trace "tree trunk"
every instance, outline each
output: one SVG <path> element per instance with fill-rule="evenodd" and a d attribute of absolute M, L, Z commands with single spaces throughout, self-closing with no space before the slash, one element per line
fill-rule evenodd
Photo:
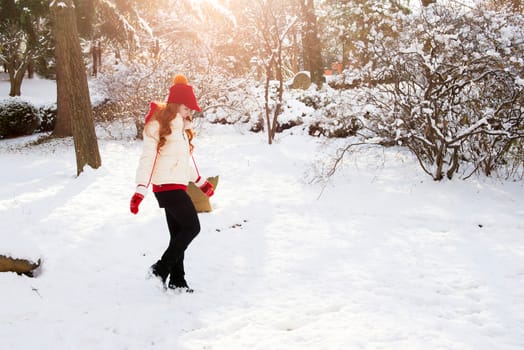
<path fill-rule="evenodd" d="M 83 171 L 84 166 L 88 165 L 95 169 L 101 166 L 101 161 L 95 132 L 92 107 L 90 99 L 85 66 L 83 61 L 77 29 L 74 4 L 72 0 L 63 0 L 59 2 L 52 2 L 50 8 L 53 21 L 53 33 L 55 41 L 55 52 L 57 72 L 57 103 L 58 113 L 63 112 L 68 113 L 71 121 L 77 165 L 77 176 Z M 58 104 L 62 96 L 64 104 Z M 65 107 L 65 112 L 59 109 Z"/>
<path fill-rule="evenodd" d="M 284 88 L 282 70 L 282 51 L 279 49 L 277 58 L 276 71 L 277 79 L 279 82 L 278 96 L 277 99 L 273 114 L 273 119 L 271 131 L 271 139 L 274 141 L 278 125 L 278 116 L 280 115 L 281 109 L 283 105 L 283 94 Z"/>
<path fill-rule="evenodd" d="M 270 94 L 270 80 L 271 82 L 270 73 L 271 75 L 270 69 L 270 65 L 269 63 L 266 67 L 266 76 L 264 92 L 265 102 L 265 112 L 267 131 L 268 140 L 268 144 L 271 145 L 272 144 L 271 127 L 270 108 L 269 104 Z"/>
<path fill-rule="evenodd" d="M 98 42 L 97 45 L 97 59 L 98 65 L 97 63 L 98 68 L 98 72 L 102 73 L 102 50 L 100 42 Z"/>
<path fill-rule="evenodd" d="M 294 73 L 298 73 L 300 69 L 299 68 L 298 60 L 300 53 L 299 41 L 297 37 L 297 33 L 294 29 L 291 33 L 292 50 L 291 65 L 291 69 Z"/>
<path fill-rule="evenodd" d="M 314 9 L 314 0 L 301 0 L 300 3 L 304 26 L 303 40 L 304 54 L 304 61 L 305 69 L 309 71 L 311 76 L 311 81 L 316 84 L 319 89 L 324 82 L 322 58 L 321 55 L 321 44 L 318 36 L 317 21 Z"/>
<path fill-rule="evenodd" d="M 98 68 L 97 70 L 98 64 L 98 55 L 97 50 L 98 50 L 95 43 L 93 43 L 91 49 L 93 70 L 92 71 L 92 75 L 96 77 L 98 72 Z"/>
<path fill-rule="evenodd" d="M 15 68 L 14 64 L 12 65 L 8 65 L 7 68 L 10 78 L 10 89 L 9 96 L 13 97 L 16 96 L 21 96 L 21 87 L 24 76 L 28 65 L 24 63 L 20 66 Z"/>
<path fill-rule="evenodd" d="M 342 60 L 341 65 L 342 63 L 342 70 L 349 66 L 349 59 L 348 59 L 350 56 L 350 47 L 347 42 L 347 38 L 341 38 L 342 44 Z"/>
<path fill-rule="evenodd" d="M 53 131 L 53 136 L 59 138 L 73 136 L 72 126 L 71 119 L 71 112 L 69 109 L 68 96 L 67 91 L 63 90 L 67 88 L 66 84 L 62 83 L 63 78 L 61 77 L 62 73 L 61 74 L 62 68 L 57 66 L 56 68 L 57 86 L 57 111 L 56 122 L 55 127 Z"/>
<path fill-rule="evenodd" d="M 34 65 L 31 61 L 29 64 L 28 62 L 27 71 L 28 74 L 27 78 L 32 79 L 34 78 L 34 74 L 35 68 L 34 70 Z"/>

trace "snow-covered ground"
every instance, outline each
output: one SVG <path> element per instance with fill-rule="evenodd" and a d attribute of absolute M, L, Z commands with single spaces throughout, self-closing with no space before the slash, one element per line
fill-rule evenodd
<path fill-rule="evenodd" d="M 309 183 L 311 171 L 333 152 L 333 146 L 308 136 L 282 134 L 275 145 L 267 146 L 264 134 L 241 133 L 234 127 L 202 125 L 196 140 L 196 158 L 203 174 L 221 176 L 215 196 L 211 200 L 214 211 L 200 215 L 202 230 L 187 252 L 187 278 L 195 294 L 176 294 L 162 291 L 154 281 L 145 279 L 147 269 L 160 255 L 169 240 L 164 217 L 152 195 L 147 196 L 137 217 L 129 213 L 129 200 L 134 190 L 134 174 L 142 144 L 138 140 L 103 140 L 99 142 L 103 165 L 99 170 L 88 169 L 77 179 L 72 139 L 58 140 L 35 146 L 21 147 L 35 136 L 0 141 L 0 253 L 43 259 L 42 270 L 36 279 L 9 273 L 0 273 L 0 343 L 2 349 L 108 350 L 133 349 L 279 349 L 518 350 L 524 349 L 524 183 L 482 178 L 435 183 L 421 171 L 415 161 L 404 149 L 364 149 L 351 157 L 326 186 Z M 0 82 L 0 96 L 6 96 L 6 82 Z M 41 88 L 40 99 L 53 88 Z"/>

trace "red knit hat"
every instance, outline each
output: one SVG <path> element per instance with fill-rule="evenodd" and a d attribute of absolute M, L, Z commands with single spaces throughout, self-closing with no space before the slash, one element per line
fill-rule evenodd
<path fill-rule="evenodd" d="M 173 80 L 173 84 L 170 88 L 169 97 L 168 95 L 167 103 L 172 103 L 183 104 L 187 107 L 193 110 L 197 111 L 201 111 L 200 107 L 198 106 L 195 94 L 194 94 L 192 86 L 188 85 L 188 79 L 183 75 L 176 75 Z"/>

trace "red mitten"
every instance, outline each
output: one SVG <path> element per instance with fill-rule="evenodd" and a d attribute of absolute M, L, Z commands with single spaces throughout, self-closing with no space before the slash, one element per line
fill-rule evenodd
<path fill-rule="evenodd" d="M 132 197 L 130 203 L 130 209 L 131 213 L 136 214 L 137 214 L 139 210 L 139 206 L 144 197 L 144 196 L 138 193 L 135 193 Z"/>
<path fill-rule="evenodd" d="M 214 189 L 212 184 L 208 181 L 200 176 L 199 176 L 195 182 L 196 186 L 200 188 L 200 189 L 206 196 L 211 197 L 214 193 Z"/>
<path fill-rule="evenodd" d="M 138 185 L 136 191 L 132 197 L 130 203 L 130 209 L 131 213 L 136 214 L 137 214 L 139 210 L 139 206 L 143 199 L 147 191 L 147 187 L 146 187 L 142 185 Z"/>
<path fill-rule="evenodd" d="M 206 196 L 210 197 L 214 194 L 214 190 L 213 186 L 210 182 L 206 180 L 202 186 L 200 186 L 200 190 L 205 194 L 206 194 Z"/>

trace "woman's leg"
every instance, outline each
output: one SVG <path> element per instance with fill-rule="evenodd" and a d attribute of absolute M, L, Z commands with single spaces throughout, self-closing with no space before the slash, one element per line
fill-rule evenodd
<path fill-rule="evenodd" d="M 170 241 L 168 246 L 161 259 L 162 265 L 168 267 L 170 274 L 170 281 L 177 286 L 184 287 L 185 282 L 184 275 L 185 275 L 183 261 L 184 263 L 184 253 L 191 242 L 197 235 L 200 231 L 200 224 L 196 210 L 190 198 L 185 191 L 172 191 L 169 205 L 165 207 L 166 219 L 170 234 Z"/>

